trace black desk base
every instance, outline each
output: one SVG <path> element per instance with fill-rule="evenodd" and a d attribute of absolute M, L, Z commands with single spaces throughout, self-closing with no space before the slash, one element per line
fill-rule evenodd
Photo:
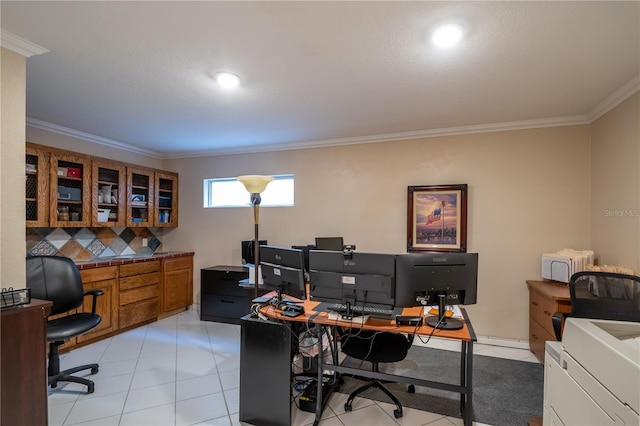
<path fill-rule="evenodd" d="M 267 321 L 247 315 L 241 318 L 240 388 L 239 415 L 240 421 L 256 425 L 291 425 L 291 363 L 292 335 L 290 329 L 283 323 L 272 321 Z"/>

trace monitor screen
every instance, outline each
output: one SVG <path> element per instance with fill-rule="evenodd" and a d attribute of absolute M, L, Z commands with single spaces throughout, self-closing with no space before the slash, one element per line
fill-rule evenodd
<path fill-rule="evenodd" d="M 316 237 L 315 242 L 316 250 L 323 250 L 342 251 L 344 246 L 343 241 L 343 237 Z"/>
<path fill-rule="evenodd" d="M 323 251 L 311 250 L 309 258 L 310 276 L 310 299 L 318 301 L 339 304 L 348 303 L 355 306 L 364 306 L 377 307 L 383 309 L 393 309 L 395 293 L 395 255 L 391 254 L 365 253 L 344 253 L 340 251 Z"/>
<path fill-rule="evenodd" d="M 298 249 L 270 246 L 264 245 L 260 247 L 260 264 L 264 287 L 265 286 L 278 292 L 278 301 L 282 302 L 282 294 L 284 294 L 304 300 L 306 297 L 306 290 L 304 272 L 304 259 L 302 250 Z"/>
<path fill-rule="evenodd" d="M 438 305 L 439 294 L 444 294 L 447 305 L 459 304 L 464 305 L 475 304 L 477 296 L 477 285 L 478 253 L 414 253 L 398 255 L 396 259 L 396 292 L 395 299 L 397 307 L 407 307 L 425 305 Z"/>
<path fill-rule="evenodd" d="M 254 240 L 245 240 L 241 242 L 241 248 L 242 264 L 250 264 L 254 265 L 255 263 L 254 259 L 255 255 L 254 248 Z M 259 246 L 268 244 L 267 240 L 259 240 Z M 260 256 L 260 250 L 258 255 Z"/>

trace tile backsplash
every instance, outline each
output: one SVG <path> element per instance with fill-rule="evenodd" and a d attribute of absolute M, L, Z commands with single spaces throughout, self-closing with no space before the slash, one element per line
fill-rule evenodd
<path fill-rule="evenodd" d="M 26 228 L 27 255 L 62 255 L 77 260 L 86 260 L 99 257 L 105 257 L 122 255 L 151 254 L 161 248 L 163 228 L 98 227 L 100 228 Z M 143 247 L 143 239 L 147 239 L 147 247 Z"/>

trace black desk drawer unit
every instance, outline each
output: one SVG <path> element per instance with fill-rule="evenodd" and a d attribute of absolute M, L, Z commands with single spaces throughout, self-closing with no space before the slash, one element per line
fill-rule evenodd
<path fill-rule="evenodd" d="M 201 269 L 201 320 L 240 324 L 240 318 L 246 315 L 250 312 L 251 301 L 254 295 L 254 289 L 239 286 L 239 281 L 248 278 L 248 268 L 241 266 L 231 266 L 220 265 Z"/>

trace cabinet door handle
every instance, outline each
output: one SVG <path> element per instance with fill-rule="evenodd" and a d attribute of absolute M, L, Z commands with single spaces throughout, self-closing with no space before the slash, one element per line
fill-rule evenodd
<path fill-rule="evenodd" d="M 538 340 L 538 336 L 534 334 L 531 335 L 531 336 L 533 340 Z"/>
<path fill-rule="evenodd" d="M 222 299 L 221 298 L 221 303 L 230 303 L 230 304 L 234 303 L 233 301 L 229 301 Z"/>
<path fill-rule="evenodd" d="M 551 316 L 551 313 L 546 310 L 545 309 L 544 314 L 546 314 L 547 316 Z"/>
<path fill-rule="evenodd" d="M 538 303 L 535 301 L 530 302 L 533 304 L 531 305 L 538 306 Z"/>

